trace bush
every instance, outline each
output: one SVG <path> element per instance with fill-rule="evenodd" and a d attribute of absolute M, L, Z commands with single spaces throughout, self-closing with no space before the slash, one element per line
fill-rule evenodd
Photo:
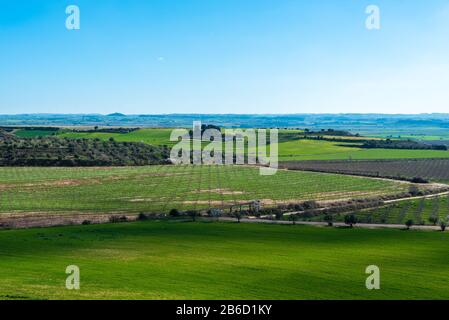
<path fill-rule="evenodd" d="M 298 211 L 302 211 L 304 210 L 304 206 L 300 204 L 289 204 L 288 208 L 291 210 Z"/>
<path fill-rule="evenodd" d="M 413 220 L 409 219 L 410 220 L 407 220 L 405 224 L 408 231 L 411 227 L 412 227 L 414 223 Z"/>
<path fill-rule="evenodd" d="M 418 196 L 422 195 L 422 193 L 417 186 L 413 185 L 412 184 L 409 188 L 409 194 L 412 196 Z"/>
<path fill-rule="evenodd" d="M 179 217 L 181 214 L 178 209 L 171 209 L 169 213 L 170 216 L 173 217 Z"/>
<path fill-rule="evenodd" d="M 120 221 L 118 216 L 110 216 L 109 218 L 109 222 L 114 223 L 116 223 Z"/>
<path fill-rule="evenodd" d="M 187 215 L 191 217 L 192 221 L 195 222 L 197 217 L 198 215 L 199 217 L 199 215 L 198 211 L 194 210 L 189 210 L 188 212 L 187 210 Z"/>
<path fill-rule="evenodd" d="M 116 216 L 114 215 L 109 217 L 109 222 L 113 223 L 126 222 L 128 220 L 126 216 Z"/>
<path fill-rule="evenodd" d="M 233 214 L 235 218 L 236 218 L 238 223 L 240 223 L 240 221 L 244 214 L 242 211 L 235 211 Z"/>
<path fill-rule="evenodd" d="M 91 221 L 89 220 L 83 220 L 82 223 L 82 225 L 90 225 L 91 223 Z"/>
<path fill-rule="evenodd" d="M 329 227 L 333 226 L 333 216 L 330 214 L 326 214 L 324 217 L 324 221 L 327 222 Z"/>
<path fill-rule="evenodd" d="M 346 215 L 345 214 L 344 220 L 345 224 L 349 225 L 352 229 L 353 225 L 357 223 L 357 220 L 355 216 L 356 215 L 350 214 Z"/>
<path fill-rule="evenodd" d="M 282 214 L 284 213 L 280 211 L 276 211 L 275 214 L 276 221 L 277 220 L 282 220 L 284 214 Z"/>
<path fill-rule="evenodd" d="M 207 211 L 209 217 L 218 218 L 221 216 L 222 216 L 222 211 L 220 209 L 212 208 L 213 209 L 209 209 L 208 212 Z"/>
<path fill-rule="evenodd" d="M 289 218 L 289 222 L 290 220 L 294 226 L 297 220 L 298 220 L 298 216 L 295 214 L 290 214 L 288 220 Z"/>
<path fill-rule="evenodd" d="M 142 221 L 144 220 L 148 220 L 148 216 L 147 215 L 143 213 L 139 213 L 138 218 L 138 220 Z"/>
<path fill-rule="evenodd" d="M 439 225 L 442 232 L 443 230 L 443 233 L 446 229 L 448 223 L 447 219 L 442 219 L 439 221 Z"/>
<path fill-rule="evenodd" d="M 423 178 L 419 177 L 415 177 L 410 180 L 413 183 L 425 184 L 429 183 L 429 181 Z"/>
<path fill-rule="evenodd" d="M 304 211 L 305 210 L 309 210 L 319 208 L 319 206 L 317 202 L 315 201 L 305 201 L 303 204 Z"/>
<path fill-rule="evenodd" d="M 431 223 L 435 226 L 437 224 L 438 220 L 438 218 L 434 216 L 430 216 L 428 219 L 430 223 Z"/>

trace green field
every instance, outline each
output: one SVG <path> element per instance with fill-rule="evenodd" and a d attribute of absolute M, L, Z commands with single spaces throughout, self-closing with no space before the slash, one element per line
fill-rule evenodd
<path fill-rule="evenodd" d="M 352 159 L 356 160 L 369 159 L 403 159 L 426 158 L 449 158 L 449 151 L 425 150 L 409 150 L 387 149 L 366 149 L 350 147 L 344 147 L 345 143 L 338 142 L 311 140 L 293 140 L 279 143 L 279 160 L 283 161 L 304 160 L 341 160 Z M 170 142 L 170 134 L 173 129 L 140 129 L 126 134 L 114 133 L 91 133 L 67 132 L 59 134 L 60 137 L 81 138 L 98 138 L 106 140 L 112 137 L 117 141 L 140 142 L 157 145 L 172 145 L 176 142 Z M 280 133 L 294 133 L 300 131 L 292 130 L 281 130 Z"/>
<path fill-rule="evenodd" d="M 0 299 L 445 299 L 449 298 L 448 271 L 449 252 L 447 248 L 449 233 L 376 229 L 321 228 L 305 226 L 225 223 L 151 222 L 146 221 L 132 223 L 0 231 Z M 78 292 L 65 289 L 65 270 L 68 265 L 77 265 L 80 269 L 81 288 Z M 381 289 L 370 291 L 365 288 L 365 267 L 376 264 L 380 269 Z"/>
<path fill-rule="evenodd" d="M 14 130 L 14 134 L 19 137 L 24 138 L 44 137 L 45 136 L 53 135 L 56 132 L 53 130 L 32 130 L 20 129 L 15 131 Z"/>
<path fill-rule="evenodd" d="M 180 209 L 225 208 L 235 204 L 257 199 L 262 201 L 265 206 L 274 206 L 279 204 L 309 200 L 327 200 L 363 198 L 384 194 L 393 194 L 408 190 L 407 184 L 392 181 L 322 173 L 280 170 L 273 176 L 260 176 L 258 167 L 240 166 L 181 166 L 167 165 L 165 166 L 75 168 L 48 167 L 44 168 L 34 167 L 26 167 L 0 168 L 0 212 L 7 213 L 36 212 L 84 212 L 107 213 L 118 212 L 131 213 L 148 212 L 157 213 L 166 212 L 174 208 Z"/>
<path fill-rule="evenodd" d="M 316 160 L 349 160 L 347 159 L 360 160 L 389 159 L 411 159 L 434 158 L 449 158 L 449 151 L 429 150 L 378 149 L 371 149 L 348 147 L 344 147 L 345 143 L 337 142 L 310 140 L 298 140 L 285 142 L 279 144 L 279 158 L 281 161 Z"/>
<path fill-rule="evenodd" d="M 445 128 L 439 128 L 439 130 L 435 130 L 431 128 L 427 130 L 421 130 L 416 133 L 412 133 L 412 130 L 403 132 L 391 131 L 392 132 L 386 131 L 381 133 L 371 134 L 367 134 L 370 136 L 380 138 L 406 139 L 426 141 L 449 140 L 449 134 Z"/>
<path fill-rule="evenodd" d="M 117 141 L 122 142 L 141 142 L 154 145 L 172 145 L 177 142 L 170 142 L 170 135 L 173 129 L 158 128 L 156 129 L 141 129 L 127 133 L 112 133 L 94 132 L 90 133 L 78 132 L 62 132 L 58 135 L 59 137 L 80 138 L 90 138 L 88 139 L 98 138 L 103 140 L 107 140 L 112 137 Z"/>

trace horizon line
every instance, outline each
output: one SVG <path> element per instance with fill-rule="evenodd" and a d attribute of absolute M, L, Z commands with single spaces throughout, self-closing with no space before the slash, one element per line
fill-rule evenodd
<path fill-rule="evenodd" d="M 221 116 L 282 116 L 309 115 L 376 115 L 399 116 L 408 116 L 431 115 L 445 115 L 449 116 L 449 112 L 445 113 L 440 112 L 406 113 L 385 113 L 363 112 L 359 113 L 351 112 L 321 113 L 320 112 L 312 113 L 194 113 L 132 113 L 127 114 L 119 112 L 115 112 L 106 114 L 100 113 L 42 113 L 36 112 L 34 113 L 4 113 L 0 114 L 0 117 L 9 116 L 18 116 L 41 115 L 54 115 L 77 116 L 83 116 L 87 115 L 98 116 L 115 116 L 113 115 L 122 116 L 153 116 L 190 115 L 207 115 L 212 116 L 216 115 Z"/>

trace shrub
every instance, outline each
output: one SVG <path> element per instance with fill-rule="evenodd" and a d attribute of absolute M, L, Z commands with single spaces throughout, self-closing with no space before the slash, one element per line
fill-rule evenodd
<path fill-rule="evenodd" d="M 293 204 L 294 203 L 290 204 L 287 207 L 288 210 L 299 211 L 304 211 L 304 206 L 301 204 L 297 204 L 299 203 Z"/>
<path fill-rule="evenodd" d="M 409 219 L 410 220 L 407 220 L 405 224 L 408 231 L 411 227 L 412 227 L 414 223 L 413 220 Z"/>
<path fill-rule="evenodd" d="M 235 218 L 236 218 L 238 223 L 240 223 L 240 221 L 243 216 L 243 212 L 241 211 L 235 211 L 233 214 Z"/>
<path fill-rule="evenodd" d="M 289 218 L 289 222 L 290 220 L 294 226 L 297 220 L 298 220 L 298 216 L 295 214 L 290 214 L 288 220 Z"/>
<path fill-rule="evenodd" d="M 143 213 L 139 213 L 138 218 L 138 220 L 142 221 L 144 220 L 148 220 L 148 216 L 147 215 Z"/>
<path fill-rule="evenodd" d="M 188 212 L 187 210 L 187 215 L 191 217 L 192 221 L 195 222 L 197 217 L 198 215 L 199 217 L 199 215 L 198 211 L 194 210 L 189 210 Z"/>
<path fill-rule="evenodd" d="M 350 214 L 346 215 L 345 214 L 344 220 L 345 224 L 349 225 L 352 229 L 353 225 L 357 223 L 357 220 L 355 216 L 356 215 Z"/>
<path fill-rule="evenodd" d="M 430 216 L 428 219 L 430 223 L 431 223 L 435 226 L 437 224 L 438 220 L 438 218 L 434 216 Z"/>
<path fill-rule="evenodd" d="M 305 201 L 302 206 L 303 206 L 304 210 L 309 210 L 319 208 L 319 206 L 317 202 L 315 201 Z"/>
<path fill-rule="evenodd" d="M 284 214 L 282 214 L 284 213 L 280 211 L 276 211 L 275 214 L 276 221 L 277 220 L 282 220 Z"/>
<path fill-rule="evenodd" d="M 417 196 L 422 195 L 422 193 L 417 186 L 413 185 L 412 184 L 409 188 L 409 194 L 412 196 Z"/>
<path fill-rule="evenodd" d="M 439 225 L 442 232 L 443 230 L 443 233 L 446 229 L 448 222 L 448 220 L 446 219 L 442 219 L 439 221 Z"/>
<path fill-rule="evenodd" d="M 118 216 L 113 216 L 115 215 L 109 217 L 109 222 L 114 223 L 120 222 L 120 220 Z"/>
<path fill-rule="evenodd" d="M 333 216 L 330 214 L 326 214 L 324 217 L 324 221 L 327 222 L 327 223 L 329 227 L 333 226 Z"/>
<path fill-rule="evenodd" d="M 222 211 L 220 209 L 212 208 L 213 209 L 209 209 L 208 212 L 207 211 L 209 217 L 216 218 L 220 218 L 218 217 L 222 216 Z"/>
<path fill-rule="evenodd" d="M 315 216 L 313 215 L 315 215 L 313 211 L 305 211 L 302 213 L 302 217 L 305 219 L 309 219 L 313 217 Z"/>
<path fill-rule="evenodd" d="M 128 220 L 126 216 L 117 216 L 113 215 L 109 217 L 109 222 L 113 223 L 126 222 Z"/>
<path fill-rule="evenodd" d="M 419 177 L 415 177 L 410 180 L 413 183 L 425 184 L 429 183 L 429 181 L 423 178 Z"/>
<path fill-rule="evenodd" d="M 175 209 L 171 209 L 169 213 L 170 216 L 173 217 L 179 217 L 181 215 L 179 211 L 180 210 L 173 208 Z"/>

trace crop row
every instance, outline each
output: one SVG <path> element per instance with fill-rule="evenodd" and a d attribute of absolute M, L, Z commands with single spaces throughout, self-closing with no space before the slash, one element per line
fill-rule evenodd
<path fill-rule="evenodd" d="M 407 190 L 408 186 L 401 183 L 382 180 L 331 174 L 280 170 L 274 176 L 260 176 L 258 168 L 245 166 L 148 166 L 142 167 L 74 168 L 0 168 L 0 212 L 6 213 L 29 212 L 130 212 L 167 212 L 174 208 L 181 210 L 211 208 L 224 208 L 254 200 L 261 200 L 264 206 L 275 206 L 279 204 L 312 200 L 326 200 L 355 199 L 387 194 L 395 194 Z"/>
<path fill-rule="evenodd" d="M 449 159 L 418 159 L 408 160 L 404 159 L 402 160 L 382 160 L 364 161 L 308 161 L 286 162 L 282 164 L 283 167 L 291 169 L 311 171 L 339 173 L 359 175 L 370 176 L 396 178 L 402 178 L 411 179 L 417 177 L 437 181 L 449 181 Z"/>

